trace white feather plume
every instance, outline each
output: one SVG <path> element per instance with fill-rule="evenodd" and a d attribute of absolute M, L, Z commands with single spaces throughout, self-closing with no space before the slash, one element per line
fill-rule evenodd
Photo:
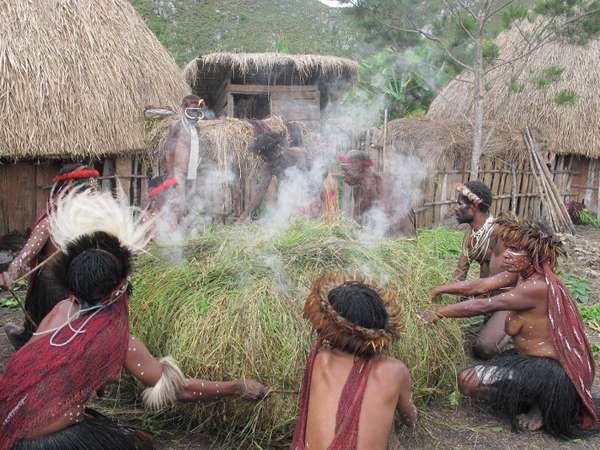
<path fill-rule="evenodd" d="M 160 360 L 162 368 L 162 374 L 159 380 L 154 386 L 146 388 L 142 393 L 142 400 L 145 407 L 152 411 L 157 411 L 177 403 L 177 394 L 182 391 L 185 381 L 185 377 L 173 358 L 167 356 Z"/>
<path fill-rule="evenodd" d="M 78 189 L 72 189 L 59 195 L 50 211 L 49 217 L 51 238 L 53 242 L 61 251 L 65 252 L 69 244 L 80 237 L 97 232 L 104 232 L 118 238 L 122 245 L 134 253 L 142 251 L 151 239 L 150 232 L 153 221 L 141 222 L 141 215 L 135 216 L 137 208 L 130 206 L 122 196 L 118 199 L 114 198 L 110 192 L 102 192 Z"/>

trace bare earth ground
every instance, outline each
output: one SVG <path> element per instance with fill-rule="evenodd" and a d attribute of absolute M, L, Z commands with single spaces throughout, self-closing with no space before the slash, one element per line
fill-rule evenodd
<path fill-rule="evenodd" d="M 462 400 L 460 406 L 453 407 L 444 402 L 430 405 L 421 412 L 420 428 L 416 435 L 407 433 L 401 429 L 398 430 L 398 440 L 394 449 L 442 449 L 447 450 L 462 449 L 520 449 L 600 449 L 600 435 L 585 439 L 566 442 L 557 440 L 540 432 L 532 433 L 512 433 L 508 423 L 490 414 L 479 403 Z M 567 246 L 569 250 L 569 260 L 562 267 L 563 272 L 572 273 L 590 282 L 593 288 L 590 301 L 596 304 L 600 304 L 600 230 L 579 228 L 577 238 Z M 163 449 L 184 450 L 203 450 L 220 446 L 210 444 L 209 438 L 199 433 L 162 433 L 156 436 Z M 0 332 L 0 373 L 13 350 L 3 332 Z M 21 323 L 21 313 L 17 310 L 0 308 L 0 327 L 10 321 Z M 600 376 L 596 376 L 593 392 L 595 397 L 600 397 Z M 590 333 L 590 340 L 595 343 L 600 343 L 600 336 Z"/>

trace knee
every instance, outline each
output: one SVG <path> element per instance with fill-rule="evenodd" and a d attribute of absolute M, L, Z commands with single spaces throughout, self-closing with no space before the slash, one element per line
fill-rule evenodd
<path fill-rule="evenodd" d="M 480 338 L 477 338 L 473 346 L 473 352 L 475 357 L 484 360 L 490 359 L 498 354 L 499 350 L 495 342 L 491 342 Z"/>
<path fill-rule="evenodd" d="M 470 369 L 466 369 L 459 373 L 458 378 L 458 385 L 461 393 L 465 396 L 472 397 L 476 394 L 479 384 L 478 378 L 476 372 L 471 367 Z"/>

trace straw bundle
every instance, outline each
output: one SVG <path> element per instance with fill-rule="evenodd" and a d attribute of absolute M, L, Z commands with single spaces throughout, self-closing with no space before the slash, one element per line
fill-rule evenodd
<path fill-rule="evenodd" d="M 562 40 L 557 40 L 546 44 L 529 55 L 525 53 L 519 54 L 525 48 L 524 41 L 530 38 L 535 25 L 523 22 L 518 27 L 500 34 L 496 40 L 501 50 L 498 61 L 503 62 L 515 60 L 516 64 L 507 64 L 492 72 L 490 77 L 493 81 L 485 95 L 486 120 L 495 121 L 521 132 L 527 126 L 541 131 L 546 141 L 545 150 L 559 154 L 576 154 L 594 157 L 600 157 L 600 99 L 597 94 L 597 87 L 600 83 L 600 74 L 598 67 L 600 60 L 600 40 L 595 40 L 582 47 Z M 434 101 L 429 109 L 428 117 L 435 120 L 473 119 L 472 75 L 466 73 L 460 75 L 446 87 Z M 563 70 L 558 80 L 544 85 L 538 81 L 545 71 L 552 67 Z M 572 102 L 563 103 L 559 100 L 561 93 L 571 93 L 575 95 Z"/>
<path fill-rule="evenodd" d="M 462 234 L 441 229 L 421 232 L 418 242 L 402 240 L 383 241 L 376 246 L 367 246 L 358 239 L 358 230 L 352 225 L 340 222 L 329 224 L 299 220 L 286 231 L 274 234 L 262 226 L 219 227 L 206 233 L 185 248 L 184 259 L 175 264 L 148 257 L 139 259 L 131 305 L 132 332 L 145 341 L 155 354 L 175 356 L 186 375 L 217 380 L 250 377 L 260 380 L 271 388 L 287 394 L 274 394 L 257 404 L 236 400 L 181 406 L 169 414 L 172 420 L 180 420 L 182 428 L 197 425 L 202 432 L 228 437 L 236 442 L 235 448 L 249 448 L 252 443 L 265 448 L 284 446 L 288 443 L 297 412 L 298 395 L 288 393 L 299 390 L 304 366 L 312 338 L 311 329 L 302 316 L 303 303 L 312 282 L 318 275 L 330 271 L 362 274 L 384 282 L 396 298 L 404 321 L 403 333 L 391 352 L 406 362 L 411 369 L 416 398 L 421 401 L 427 396 L 445 393 L 454 386 L 457 371 L 464 359 L 460 326 L 457 321 L 446 321 L 435 327 L 424 327 L 417 313 L 429 306 L 429 288 L 445 279 L 449 262 L 458 252 Z M 155 248 L 153 254 L 170 250 Z"/>
<path fill-rule="evenodd" d="M 144 150 L 144 129 L 143 108 L 148 105 L 176 105 L 189 89 L 175 63 L 127 0 L 77 0 L 12 0 L 0 2 L 0 147 L 0 157 L 13 158 L 64 157 L 94 157 Z"/>

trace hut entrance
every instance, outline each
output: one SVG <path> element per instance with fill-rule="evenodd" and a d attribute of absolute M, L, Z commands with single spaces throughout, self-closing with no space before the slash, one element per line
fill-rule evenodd
<path fill-rule="evenodd" d="M 233 94 L 234 112 L 234 117 L 242 119 L 257 119 L 261 120 L 266 118 L 271 114 L 270 97 L 268 94 Z"/>

